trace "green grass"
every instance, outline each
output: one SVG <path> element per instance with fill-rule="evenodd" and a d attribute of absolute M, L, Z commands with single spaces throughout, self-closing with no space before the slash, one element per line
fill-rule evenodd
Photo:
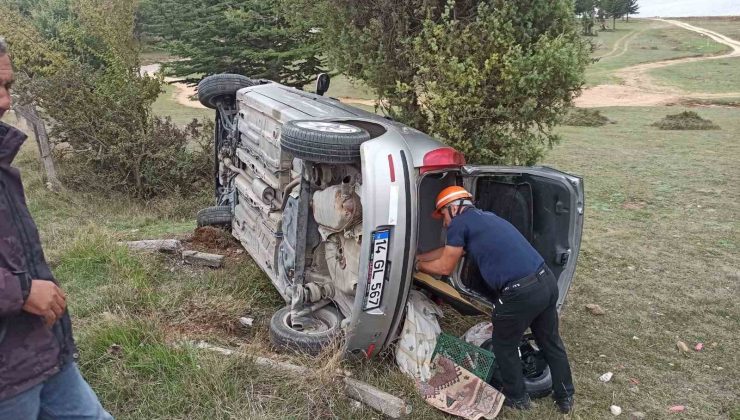
<path fill-rule="evenodd" d="M 618 83 L 619 79 L 614 75 L 614 71 L 629 66 L 656 61 L 693 56 L 715 55 L 728 51 L 728 47 L 713 41 L 696 33 L 663 22 L 634 20 L 634 22 L 618 24 L 618 36 L 613 33 L 608 36 L 606 45 L 595 52 L 594 57 L 603 56 L 605 49 L 607 53 L 613 47 L 615 39 L 627 36 L 616 54 L 602 58 L 588 68 L 586 76 L 588 85 L 594 85 L 608 83 Z M 597 38 L 602 37 L 603 31 Z"/>
<path fill-rule="evenodd" d="M 678 64 L 655 70 L 650 72 L 658 84 L 669 86 L 675 86 L 689 92 L 721 93 L 732 92 L 740 92 L 740 57 L 721 59 L 692 63 Z"/>
<path fill-rule="evenodd" d="M 194 108 L 182 106 L 174 98 L 177 88 L 167 83 L 164 87 L 164 91 L 153 105 L 153 112 L 157 115 L 171 118 L 175 123 L 182 126 L 188 124 L 194 119 L 199 119 L 203 118 L 210 119 L 214 119 L 214 111 L 207 109 Z"/>

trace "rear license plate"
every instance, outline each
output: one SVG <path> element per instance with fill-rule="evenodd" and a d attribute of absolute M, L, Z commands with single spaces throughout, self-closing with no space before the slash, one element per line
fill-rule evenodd
<path fill-rule="evenodd" d="M 386 271 L 388 263 L 387 258 L 390 233 L 388 229 L 374 232 L 372 238 L 370 262 L 368 272 L 368 285 L 365 299 L 364 310 L 371 310 L 380 307 L 382 299 Z"/>

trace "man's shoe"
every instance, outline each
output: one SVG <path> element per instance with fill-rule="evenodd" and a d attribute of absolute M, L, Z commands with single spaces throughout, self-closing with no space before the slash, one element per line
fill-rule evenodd
<path fill-rule="evenodd" d="M 574 404 L 574 400 L 573 396 L 568 396 L 570 397 L 561 398 L 557 398 L 556 397 L 555 402 L 558 407 L 559 411 L 564 414 L 567 414 L 571 412 Z"/>
<path fill-rule="evenodd" d="M 526 394 L 523 398 L 514 399 L 507 397 L 505 398 L 504 403 L 505 406 L 519 410 L 528 410 L 532 408 L 531 398 Z"/>

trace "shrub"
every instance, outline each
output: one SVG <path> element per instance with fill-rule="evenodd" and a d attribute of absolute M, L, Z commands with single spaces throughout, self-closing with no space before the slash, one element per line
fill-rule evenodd
<path fill-rule="evenodd" d="M 662 130 L 704 130 L 721 129 L 718 125 L 714 124 L 711 120 L 705 119 L 701 117 L 695 111 L 684 111 L 683 113 L 668 115 L 659 121 L 657 121 L 651 125 Z"/>
<path fill-rule="evenodd" d="M 88 143 L 72 142 L 75 146 L 60 148 L 56 155 L 59 159 L 62 179 L 65 184 L 74 189 L 105 194 L 112 191 L 121 192 L 141 198 L 171 195 L 189 196 L 197 194 L 207 189 L 214 165 L 209 142 L 213 132 L 213 122 L 193 120 L 186 128 L 180 128 L 168 118 L 153 117 L 149 122 L 149 129 L 139 138 L 131 140 L 129 136 L 122 136 L 119 142 L 106 145 L 104 151 L 100 153 Z"/>
<path fill-rule="evenodd" d="M 326 54 L 337 69 L 348 76 L 362 80 L 370 86 L 381 100 L 381 107 L 394 118 L 432 135 L 463 152 L 470 163 L 531 165 L 543 157 L 545 151 L 559 140 L 555 127 L 583 83 L 583 72 L 590 59 L 590 43 L 580 35 L 581 30 L 573 17 L 573 2 L 568 0 L 540 2 L 449 0 L 356 1 L 340 0 L 293 0 L 301 14 L 317 15 L 315 24 L 324 40 Z"/>
<path fill-rule="evenodd" d="M 152 116 L 152 105 L 160 93 L 163 80 L 139 74 L 139 48 L 134 34 L 136 3 L 126 0 L 92 0 L 86 1 L 40 0 L 36 2 L 21 2 L 15 7 L 7 7 L 0 19 L 0 31 L 8 34 L 17 75 L 17 101 L 21 103 L 39 107 L 50 129 L 51 142 L 65 145 L 58 154 L 63 183 L 80 190 L 102 193 L 116 191 L 140 198 L 146 198 L 174 193 L 188 195 L 202 187 L 212 168 L 210 153 L 200 146 L 210 134 L 211 125 L 195 122 L 183 130 L 172 123 Z"/>
<path fill-rule="evenodd" d="M 565 125 L 571 126 L 592 127 L 599 127 L 611 122 L 606 116 L 603 116 L 599 110 L 584 108 L 572 108 L 566 116 L 563 123 Z"/>

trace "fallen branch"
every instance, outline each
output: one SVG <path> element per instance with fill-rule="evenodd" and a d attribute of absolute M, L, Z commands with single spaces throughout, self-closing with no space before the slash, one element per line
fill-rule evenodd
<path fill-rule="evenodd" d="M 410 414 L 412 410 L 412 406 L 399 398 L 383 391 L 367 383 L 341 375 L 344 385 L 344 390 L 348 397 L 354 400 L 358 401 L 391 418 L 401 418 Z M 249 357 L 259 366 L 294 373 L 301 375 L 309 375 L 312 369 L 266 358 L 253 356 L 242 353 L 238 353 L 232 350 L 202 342 L 197 343 L 191 343 L 195 348 L 207 350 L 227 356 L 231 356 L 237 354 Z"/>

